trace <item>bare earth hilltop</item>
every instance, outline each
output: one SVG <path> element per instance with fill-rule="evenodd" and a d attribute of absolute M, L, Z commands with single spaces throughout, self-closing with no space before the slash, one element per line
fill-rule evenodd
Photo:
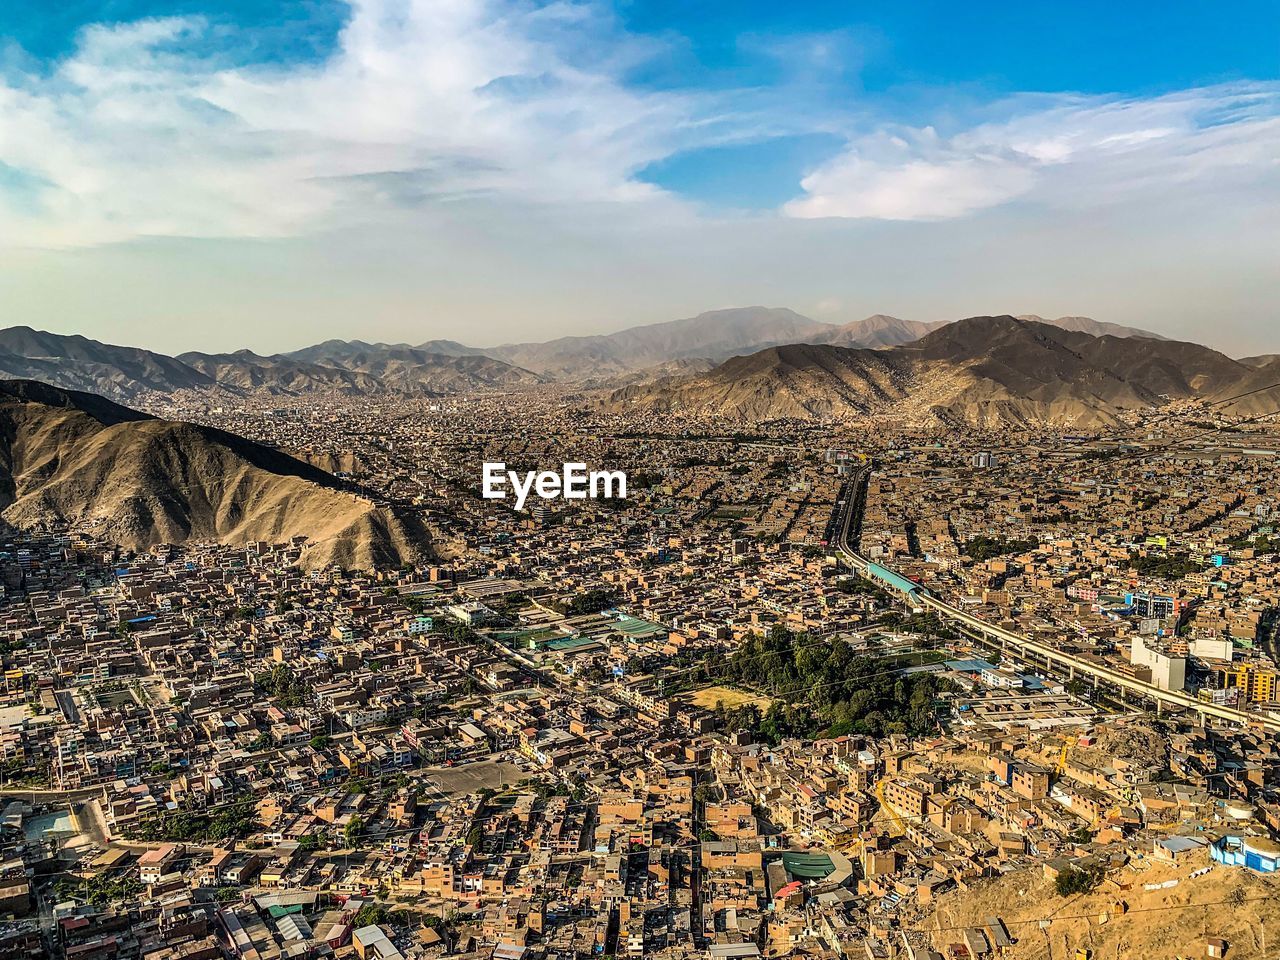
<path fill-rule="evenodd" d="M 35 381 L 0 381 L 0 518 L 21 529 L 68 527 L 88 529 L 105 539 L 131 549 L 190 540 L 215 540 L 230 544 L 307 538 L 301 562 L 310 568 L 334 564 L 353 569 L 400 564 L 428 554 L 428 535 L 416 522 L 347 489 L 332 475 L 280 452 L 214 428 L 158 419 L 93 395 L 52 387 Z"/>
<path fill-rule="evenodd" d="M 1169 401 L 1239 397 L 1231 409 L 1243 415 L 1274 406 L 1280 391 L 1262 389 L 1280 380 L 1280 363 L 1254 367 L 1201 345 L 1170 340 L 1108 334 L 1098 336 L 1032 320 L 1001 316 L 968 318 L 935 329 L 913 342 L 879 350 L 820 344 L 791 344 L 733 358 L 708 372 L 623 387 L 610 394 L 605 404 L 621 411 L 647 411 L 750 421 L 785 419 L 850 419 L 887 414 L 905 420 L 962 423 L 980 427 L 1033 423 L 1093 427 L 1115 424 L 1125 411 L 1161 406 Z"/>

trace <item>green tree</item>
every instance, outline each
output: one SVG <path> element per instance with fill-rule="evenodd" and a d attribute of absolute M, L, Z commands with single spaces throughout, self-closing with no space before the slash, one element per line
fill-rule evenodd
<path fill-rule="evenodd" d="M 353 815 L 344 827 L 343 832 L 344 839 L 348 846 L 354 846 L 362 834 L 365 828 L 365 824 L 362 818 L 358 815 Z"/>
<path fill-rule="evenodd" d="M 1103 874 L 1101 870 L 1095 867 L 1082 867 L 1069 865 L 1059 872 L 1054 881 L 1055 890 L 1061 896 L 1083 895 L 1091 892 L 1099 886 L 1103 878 Z"/>

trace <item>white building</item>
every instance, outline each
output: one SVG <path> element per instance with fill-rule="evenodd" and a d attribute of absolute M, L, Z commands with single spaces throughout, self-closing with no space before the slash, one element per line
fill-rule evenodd
<path fill-rule="evenodd" d="M 1172 656 L 1162 650 L 1147 644 L 1147 638 L 1140 636 L 1134 636 L 1131 649 L 1131 662 L 1135 667 L 1148 669 L 1150 673 L 1150 682 L 1162 690 L 1173 691 L 1181 691 L 1185 688 L 1186 670 L 1186 658 L 1178 656 Z"/>

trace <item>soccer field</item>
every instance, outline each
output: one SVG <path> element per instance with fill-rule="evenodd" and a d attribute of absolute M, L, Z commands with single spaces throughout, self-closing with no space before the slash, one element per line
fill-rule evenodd
<path fill-rule="evenodd" d="M 753 703 L 759 707 L 761 711 L 767 710 L 772 703 L 772 699 L 726 686 L 711 686 L 686 694 L 685 699 L 700 707 L 712 710 L 719 701 L 727 708 L 735 708 L 747 703 Z"/>

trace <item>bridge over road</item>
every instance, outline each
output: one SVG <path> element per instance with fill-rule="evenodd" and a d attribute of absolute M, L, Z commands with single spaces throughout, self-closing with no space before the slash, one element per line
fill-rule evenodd
<path fill-rule="evenodd" d="M 838 557 L 856 570 L 892 587 L 910 604 L 926 608 L 1003 648 L 1012 647 L 1024 657 L 1044 661 L 1048 671 L 1057 668 L 1072 677 L 1083 676 L 1155 702 L 1195 712 L 1203 721 L 1210 718 L 1232 724 L 1280 734 L 1280 717 L 1205 702 L 1180 691 L 1165 690 L 1111 667 L 1062 651 L 973 616 L 881 564 L 876 563 L 858 553 L 856 532 L 860 517 L 853 508 L 855 500 L 860 502 L 862 497 L 846 497 L 843 515 L 837 524 L 838 535 L 834 545 Z M 859 474 L 858 481 L 865 486 L 870 470 Z"/>

